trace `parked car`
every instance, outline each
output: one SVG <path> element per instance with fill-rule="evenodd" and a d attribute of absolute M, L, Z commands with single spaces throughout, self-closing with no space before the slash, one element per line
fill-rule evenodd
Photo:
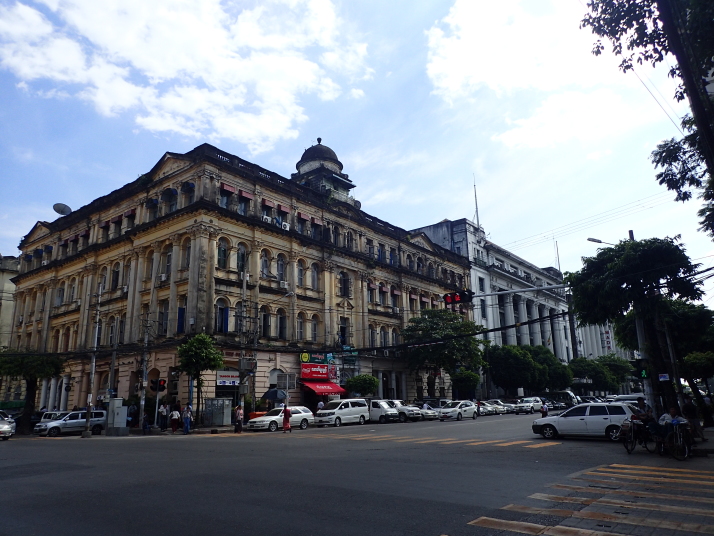
<path fill-rule="evenodd" d="M 50 412 L 44 412 L 39 422 L 46 422 L 51 421 L 60 420 L 70 413 L 67 411 L 54 411 Z"/>
<path fill-rule="evenodd" d="M 493 412 L 493 414 L 498 415 L 506 414 L 507 412 L 506 408 L 499 404 L 492 403 L 487 401 L 481 401 L 481 405 L 483 410 L 483 407 L 490 408 Z"/>
<path fill-rule="evenodd" d="M 8 417 L 7 418 L 3 417 L 4 418 L 0 418 L 0 438 L 3 440 L 9 440 L 16 432 L 16 425 L 15 421 Z"/>
<path fill-rule="evenodd" d="M 480 407 L 478 402 L 477 405 L 477 410 L 479 415 L 485 416 L 489 415 L 493 415 L 497 413 L 495 407 L 490 405 L 486 402 L 480 401 Z"/>
<path fill-rule="evenodd" d="M 364 424 L 370 419 L 368 403 L 363 399 L 345 399 L 343 400 L 334 400 L 329 402 L 320 410 L 315 415 L 315 422 L 318 426 L 331 425 L 338 427 L 344 424 L 355 422 L 360 424 Z"/>
<path fill-rule="evenodd" d="M 2 410 L 0 410 L 0 419 L 14 421 L 14 418 L 11 416 L 6 412 Z"/>
<path fill-rule="evenodd" d="M 521 413 L 534 413 L 541 410 L 542 404 L 541 400 L 536 397 L 529 397 L 520 399 L 518 403 L 515 408 L 515 414 L 517 415 Z"/>
<path fill-rule="evenodd" d="M 378 422 L 381 424 L 394 421 L 399 421 L 399 412 L 393 408 L 384 400 L 372 400 L 369 405 L 370 407 L 369 411 L 370 421 Z"/>
<path fill-rule="evenodd" d="M 386 400 L 387 404 L 388 404 L 399 412 L 399 418 L 400 422 L 407 422 L 407 420 L 416 421 L 421 420 L 421 411 L 416 407 L 407 405 L 404 401 L 400 400 Z"/>
<path fill-rule="evenodd" d="M 277 408 L 268 411 L 265 415 L 249 420 L 247 427 L 248 430 L 267 430 L 274 432 L 283 427 L 283 408 Z M 291 414 L 290 421 L 290 426 L 305 430 L 310 424 L 314 424 L 314 416 L 310 409 L 303 406 L 290 407 Z"/>
<path fill-rule="evenodd" d="M 475 403 L 468 401 L 452 401 L 441 408 L 439 412 L 439 420 L 443 422 L 445 420 L 459 420 L 470 417 L 475 420 L 478 416 L 477 407 Z"/>
<path fill-rule="evenodd" d="M 420 407 L 425 403 L 426 403 L 432 408 L 438 411 L 442 407 L 451 401 L 450 399 L 440 398 L 425 398 L 421 401 L 414 402 L 416 403 L 414 404 Z"/>
<path fill-rule="evenodd" d="M 85 430 L 86 422 L 86 411 L 74 411 L 66 414 L 63 418 L 50 421 L 39 422 L 33 429 L 33 433 L 42 436 L 55 437 L 66 433 L 81 432 Z M 106 428 L 107 422 L 107 412 L 104 410 L 94 410 L 90 420 L 90 429 L 93 434 L 98 435 Z"/>
<path fill-rule="evenodd" d="M 433 407 L 427 403 L 420 404 L 422 405 L 416 404 L 411 404 L 410 407 L 413 407 L 419 410 L 421 414 L 421 420 L 434 420 L 438 418 L 438 409 Z"/>
<path fill-rule="evenodd" d="M 486 401 L 491 404 L 496 404 L 502 406 L 506 411 L 506 413 L 514 413 L 515 411 L 515 404 L 511 404 L 503 401 L 499 399 L 492 399 Z"/>
<path fill-rule="evenodd" d="M 580 397 L 584 403 L 600 403 L 602 400 L 597 397 L 593 396 L 583 395 Z"/>
<path fill-rule="evenodd" d="M 637 403 L 637 399 L 641 397 L 645 399 L 645 395 L 642 393 L 635 393 L 631 394 L 623 395 L 618 395 L 613 398 L 611 402 L 622 403 L 628 403 L 635 404 Z"/>
<path fill-rule="evenodd" d="M 551 439 L 559 436 L 574 435 L 602 436 L 614 441 L 618 439 L 619 433 L 623 421 L 634 413 L 631 405 L 619 403 L 584 403 L 569 409 L 560 414 L 537 419 L 532 424 L 533 433 L 542 435 L 544 438 Z"/>

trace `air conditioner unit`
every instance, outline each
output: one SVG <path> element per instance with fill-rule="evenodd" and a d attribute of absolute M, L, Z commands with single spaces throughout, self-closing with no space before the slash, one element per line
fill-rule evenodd
<path fill-rule="evenodd" d="M 42 266 L 46 266 L 48 265 L 50 261 L 42 261 Z"/>
<path fill-rule="evenodd" d="M 389 350 L 384 350 L 383 353 L 384 357 L 389 357 L 390 353 Z"/>
<path fill-rule="evenodd" d="M 128 291 L 128 286 L 123 286 L 122 288 L 122 292 L 127 293 Z"/>
<path fill-rule="evenodd" d="M 394 307 L 392 308 L 393 310 L 393 314 L 400 314 L 400 310 L 401 311 L 399 307 Z"/>
<path fill-rule="evenodd" d="M 281 228 L 284 230 L 289 231 L 290 229 L 290 224 L 286 222 L 284 222 L 281 224 Z"/>
<path fill-rule="evenodd" d="M 165 282 L 167 279 L 167 274 L 160 274 L 160 276 L 159 277 L 161 282 Z"/>
<path fill-rule="evenodd" d="M 280 281 L 280 288 L 287 289 L 288 287 L 288 282 L 286 281 Z"/>
<path fill-rule="evenodd" d="M 268 223 L 272 223 L 272 218 L 269 216 L 262 216 L 262 221 Z"/>

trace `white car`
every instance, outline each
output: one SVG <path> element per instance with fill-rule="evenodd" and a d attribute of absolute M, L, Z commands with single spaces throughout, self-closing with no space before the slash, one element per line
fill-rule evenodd
<path fill-rule="evenodd" d="M 515 411 L 515 405 L 507 403 L 504 402 L 499 399 L 492 399 L 485 401 L 490 404 L 500 406 L 504 409 L 506 413 L 514 413 Z"/>
<path fill-rule="evenodd" d="M 465 418 L 470 417 L 475 420 L 478 416 L 478 411 L 475 403 L 468 401 L 453 401 L 448 403 L 439 410 L 439 420 L 443 422 L 445 420 L 455 420 L 459 421 Z"/>
<path fill-rule="evenodd" d="M 606 437 L 614 441 L 618 439 L 620 428 L 624 420 L 630 418 L 633 413 L 632 405 L 620 403 L 592 403 L 575 406 L 560 414 L 537 419 L 532 423 L 532 429 L 535 434 L 539 434 L 548 440 L 559 436 L 582 435 Z"/>
<path fill-rule="evenodd" d="M 341 399 L 330 401 L 320 410 L 315 414 L 315 424 L 319 427 L 326 425 L 332 425 L 336 427 L 352 422 L 353 423 L 365 424 L 370 418 L 369 408 L 365 399 Z"/>
<path fill-rule="evenodd" d="M 493 414 L 498 415 L 506 413 L 506 409 L 501 406 L 487 402 L 481 400 L 481 410 L 482 414 Z M 489 411 L 491 413 L 485 413 L 485 411 Z"/>
<path fill-rule="evenodd" d="M 518 403 L 515 408 L 515 414 L 517 415 L 521 413 L 534 413 L 541 410 L 542 405 L 542 401 L 537 397 L 530 397 L 526 398 L 520 399 Z"/>
<path fill-rule="evenodd" d="M 403 423 L 409 420 L 415 422 L 421 420 L 421 412 L 419 407 L 407 405 L 403 400 L 386 400 L 386 403 L 393 408 L 399 413 L 399 421 Z"/>
<path fill-rule="evenodd" d="M 247 424 L 247 430 L 267 430 L 274 432 L 283 427 L 283 408 L 275 408 L 264 415 L 250 420 Z M 309 408 L 301 406 L 290 407 L 291 414 L 290 421 L 291 427 L 295 427 L 305 430 L 310 424 L 314 424 L 314 416 Z"/>
<path fill-rule="evenodd" d="M 411 404 L 410 407 L 413 407 L 419 410 L 421 414 L 421 420 L 434 420 L 438 418 L 438 412 L 439 410 L 426 403 L 422 405 L 415 404 Z"/>
<path fill-rule="evenodd" d="M 16 424 L 14 420 L 8 417 L 6 418 L 0 418 L 0 438 L 3 440 L 9 440 L 16 432 Z"/>

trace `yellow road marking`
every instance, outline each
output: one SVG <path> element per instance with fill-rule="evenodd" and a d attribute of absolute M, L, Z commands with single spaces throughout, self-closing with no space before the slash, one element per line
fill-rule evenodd
<path fill-rule="evenodd" d="M 607 521 L 617 523 L 652 527 L 709 534 L 714 534 L 714 526 L 694 523 L 688 523 L 662 519 L 657 519 L 642 517 L 634 517 L 627 515 L 622 515 L 582 510 L 578 511 L 559 509 L 537 508 L 526 506 L 509 504 L 501 509 L 505 510 L 538 515 L 552 515 L 562 517 L 570 517 L 600 521 Z"/>
<path fill-rule="evenodd" d="M 537 536 L 613 536 L 618 533 L 582 529 L 574 527 L 558 526 L 553 527 L 531 523 L 498 519 L 486 517 L 481 517 L 467 524 L 477 526 L 499 530 L 506 530 L 519 533 Z"/>
<path fill-rule="evenodd" d="M 625 469 L 616 469 L 608 467 L 602 467 L 597 470 L 609 473 L 621 474 L 648 475 L 655 475 L 677 477 L 695 477 L 708 480 L 714 480 L 714 476 L 699 475 L 695 473 L 687 474 L 682 474 L 670 472 L 668 468 L 664 468 L 660 471 L 655 471 L 643 470 L 641 471 Z"/>
<path fill-rule="evenodd" d="M 646 469 L 664 469 L 661 467 L 651 466 L 637 465 L 615 464 L 611 464 L 607 467 L 627 468 Z M 703 471 L 690 469 L 668 468 L 664 468 L 670 472 L 676 472 L 704 474 L 709 474 L 714 475 L 714 471 Z"/>
<path fill-rule="evenodd" d="M 435 439 L 433 438 L 407 438 L 403 439 L 395 440 L 395 442 L 413 442 L 422 439 Z"/>
<path fill-rule="evenodd" d="M 540 493 L 536 493 L 529 496 L 530 498 L 555 502 L 568 502 L 586 505 L 590 505 L 594 503 L 622 508 L 650 510 L 665 512 L 714 517 L 714 510 L 706 510 L 701 507 L 693 508 L 683 507 L 670 505 L 647 503 L 638 503 L 608 499 L 595 499 L 580 497 L 575 497 L 559 496 Z"/>
<path fill-rule="evenodd" d="M 384 436 L 386 437 L 377 438 L 372 440 L 376 442 L 379 441 L 388 441 L 393 440 L 395 436 Z"/>
<path fill-rule="evenodd" d="M 495 446 L 509 446 L 523 444 L 529 443 L 533 443 L 533 441 L 511 441 L 513 442 L 499 443 L 492 445 Z"/>
<path fill-rule="evenodd" d="M 497 443 L 502 441 L 504 440 L 491 440 L 487 441 L 483 441 L 477 442 L 467 443 L 467 445 L 482 445 L 486 444 Z"/>
<path fill-rule="evenodd" d="M 533 445 L 529 445 L 523 446 L 526 448 L 540 448 L 553 446 L 557 445 L 561 445 L 563 443 L 557 442 L 542 442 L 544 443 L 540 443 Z"/>
<path fill-rule="evenodd" d="M 450 444 L 465 443 L 473 441 L 473 437 L 472 439 L 461 440 L 447 441 L 441 443 L 447 445 Z"/>
<path fill-rule="evenodd" d="M 415 443 L 419 444 L 430 443 L 442 442 L 443 441 L 452 440 L 455 438 L 442 438 L 440 439 L 433 439 L 422 441 L 416 441 Z"/>
<path fill-rule="evenodd" d="M 374 436 L 356 437 L 345 437 L 346 439 L 361 440 L 372 440 L 380 438 L 391 438 L 396 436 L 392 436 L 372 435 Z"/>
<path fill-rule="evenodd" d="M 709 504 L 714 504 L 714 498 L 710 497 L 704 497 L 685 495 L 679 495 L 633 490 L 608 489 L 604 488 L 578 486 L 563 484 L 552 484 L 548 487 L 559 489 L 588 493 L 602 493 L 605 495 L 614 494 L 631 496 L 640 498 L 644 497 L 651 498 L 659 498 L 669 500 L 673 500 L 693 502 L 699 502 Z M 685 488 L 687 489 L 691 491 L 691 488 Z"/>
<path fill-rule="evenodd" d="M 674 483 L 696 484 L 699 485 L 713 486 L 714 482 L 705 482 L 694 480 L 679 479 L 659 477 L 648 477 L 642 476 L 626 475 L 611 473 L 585 472 L 584 474 L 602 477 L 607 477 L 636 480 L 645 482 Z"/>

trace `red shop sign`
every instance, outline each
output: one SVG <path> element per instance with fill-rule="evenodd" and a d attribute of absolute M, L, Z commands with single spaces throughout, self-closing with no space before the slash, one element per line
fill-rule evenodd
<path fill-rule="evenodd" d="M 306 363 L 301 363 L 301 377 L 308 379 L 328 379 L 328 365 L 324 364 Z"/>

